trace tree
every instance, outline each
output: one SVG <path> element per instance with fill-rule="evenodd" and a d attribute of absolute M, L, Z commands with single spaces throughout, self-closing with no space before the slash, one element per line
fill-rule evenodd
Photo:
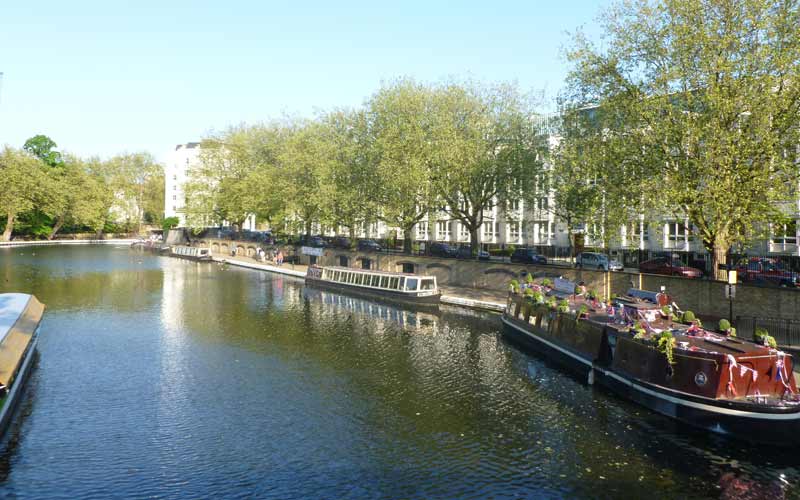
<path fill-rule="evenodd" d="M 163 179 L 163 169 L 149 153 L 142 152 L 136 153 L 127 153 L 115 156 L 104 163 L 103 167 L 106 181 L 114 195 L 114 201 L 111 210 L 112 216 L 125 221 L 128 226 L 135 225 L 138 231 L 144 219 L 145 211 L 148 201 L 147 190 L 153 188 L 152 179 Z"/>
<path fill-rule="evenodd" d="M 469 231 L 472 255 L 477 257 L 479 248 L 479 232 L 486 218 L 485 213 L 496 205 L 504 206 L 535 188 L 535 179 L 541 171 L 546 147 L 544 136 L 537 131 L 535 117 L 527 97 L 510 85 L 484 86 L 472 83 L 467 85 L 451 84 L 432 90 L 433 102 L 431 107 L 434 167 L 432 182 L 435 197 L 444 202 L 443 211 L 463 225 Z"/>
<path fill-rule="evenodd" d="M 391 226 L 398 227 L 404 234 L 404 251 L 410 254 L 412 247 L 413 229 L 435 206 L 435 197 L 431 184 L 434 157 L 430 123 L 432 117 L 430 113 L 430 89 L 411 80 L 400 80 L 382 87 L 368 102 L 366 110 L 370 149 L 369 162 L 374 173 L 372 191 L 381 210 L 378 217 Z"/>
<path fill-rule="evenodd" d="M 371 189 L 376 183 L 370 161 L 371 146 L 368 131 L 366 113 L 362 110 L 336 110 L 324 116 L 322 122 L 325 139 L 330 145 L 332 153 L 330 167 L 326 172 L 329 177 L 323 181 L 329 187 L 329 192 L 323 200 L 325 217 L 337 229 L 341 227 L 347 228 L 351 239 L 355 238 L 357 227 L 375 221 L 378 210 Z"/>
<path fill-rule="evenodd" d="M 53 150 L 58 146 L 52 139 L 45 135 L 40 134 L 30 138 L 24 143 L 23 148 L 27 152 L 43 161 L 47 166 L 52 167 L 59 165 L 62 161 L 61 153 Z"/>
<path fill-rule="evenodd" d="M 31 210 L 35 207 L 35 202 L 40 193 L 40 187 L 45 178 L 42 169 L 42 163 L 35 157 L 25 152 L 16 150 L 6 147 L 0 155 L 0 210 L 6 217 L 6 222 L 1 241 L 10 241 L 16 217 L 21 212 Z"/>
<path fill-rule="evenodd" d="M 595 104 L 605 118 L 599 126 L 611 151 L 628 151 L 622 163 L 628 167 L 624 181 L 642 194 L 643 205 L 658 214 L 689 219 L 711 256 L 714 270 L 725 262 L 730 245 L 743 242 L 778 216 L 776 203 L 791 198 L 797 185 L 798 116 L 800 112 L 800 39 L 797 35 L 800 13 L 797 0 L 746 0 L 738 2 L 715 0 L 645 0 L 621 2 L 603 16 L 604 44 L 601 50 L 579 34 L 568 56 L 574 65 L 568 79 L 567 105 L 573 107 Z"/>
<path fill-rule="evenodd" d="M 43 212 L 54 218 L 54 224 L 47 238 L 52 240 L 64 226 L 84 226 L 96 232 L 103 227 L 108 214 L 108 206 L 113 196 L 103 178 L 93 173 L 90 164 L 77 157 L 67 155 L 59 166 L 49 171 L 49 182 L 46 200 L 40 206 Z"/>
<path fill-rule="evenodd" d="M 324 128 L 319 122 L 306 122 L 298 125 L 297 129 L 290 135 L 280 157 L 284 181 L 281 185 L 281 191 L 287 202 L 288 210 L 300 220 L 304 234 L 311 235 L 313 222 L 328 222 L 321 219 L 326 215 L 325 210 L 330 195 L 330 185 L 324 181 L 331 177 L 329 172 L 333 154 L 330 142 L 326 140 Z"/>

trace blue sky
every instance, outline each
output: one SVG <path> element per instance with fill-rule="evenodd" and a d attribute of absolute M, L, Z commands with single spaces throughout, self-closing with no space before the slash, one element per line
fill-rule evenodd
<path fill-rule="evenodd" d="M 286 114 L 312 117 L 315 110 L 359 105 L 385 81 L 404 75 L 423 81 L 438 81 L 451 76 L 493 81 L 516 81 L 523 89 L 544 90 L 553 98 L 562 84 L 567 68 L 561 52 L 573 30 L 581 26 L 591 35 L 596 32 L 595 19 L 607 0 L 440 2 L 432 1 L 374 2 L 202 0 L 62 1 L 4 2 L 0 8 L 0 72 L 4 73 L 0 95 L 0 143 L 20 147 L 27 138 L 40 132 L 52 137 L 63 151 L 107 157 L 119 152 L 146 150 L 160 158 L 177 143 L 191 141 L 234 124 L 263 121 Z"/>

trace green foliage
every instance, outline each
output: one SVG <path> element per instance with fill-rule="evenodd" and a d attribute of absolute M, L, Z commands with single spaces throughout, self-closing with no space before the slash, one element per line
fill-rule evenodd
<path fill-rule="evenodd" d="M 797 123 L 800 86 L 796 84 L 800 54 L 800 37 L 796 36 L 800 18 L 797 3 L 760 0 L 733 2 L 699 2 L 692 0 L 657 0 L 616 3 L 603 14 L 601 44 L 594 44 L 579 32 L 567 54 L 572 66 L 562 100 L 565 109 L 562 139 L 555 164 L 555 178 L 572 182 L 575 193 L 570 202 L 556 205 L 581 208 L 582 199 L 591 201 L 578 219 L 597 221 L 612 213 L 611 221 L 634 220 L 636 214 L 652 212 L 688 218 L 706 249 L 712 253 L 712 269 L 718 269 L 731 245 L 746 242 L 765 230 L 779 209 L 775 202 L 796 198 L 799 129 Z M 570 185 L 564 193 L 556 183 L 556 197 L 568 196 Z M 602 202 L 596 201 L 595 185 L 603 191 Z M 606 235 L 613 227 L 604 225 Z M 574 179 L 592 180 L 585 184 Z M 569 225 L 571 218 L 561 216 Z"/>
<path fill-rule="evenodd" d="M 719 320 L 718 327 L 718 331 L 722 332 L 726 332 L 730 330 L 731 326 L 730 322 L 726 319 L 725 320 L 724 318 Z"/>
<path fill-rule="evenodd" d="M 553 285 L 553 281 L 548 278 L 544 278 L 541 283 L 543 287 L 552 287 Z"/>
<path fill-rule="evenodd" d="M 736 330 L 736 328 L 735 327 L 731 327 L 728 333 L 729 337 L 737 337 Z"/>
<path fill-rule="evenodd" d="M 527 298 L 532 298 L 534 294 L 534 292 L 532 289 L 528 288 L 527 287 L 524 291 L 523 295 Z"/>
<path fill-rule="evenodd" d="M 23 148 L 25 151 L 41 160 L 44 164 L 50 167 L 55 167 L 62 163 L 61 153 L 53 149 L 58 146 L 54 141 L 47 136 L 41 134 L 30 138 L 24 143 Z"/>
<path fill-rule="evenodd" d="M 762 342 L 764 337 L 768 336 L 768 332 L 765 328 L 761 327 L 756 327 L 754 331 L 754 339 L 758 342 Z"/>
<path fill-rule="evenodd" d="M 662 332 L 658 338 L 657 344 L 657 348 L 667 357 L 667 361 L 670 365 L 674 365 L 675 363 L 673 355 L 673 349 L 676 343 L 676 341 L 673 336 L 671 332 L 667 331 Z"/>
<path fill-rule="evenodd" d="M 695 314 L 690 310 L 688 310 L 683 313 L 681 320 L 683 323 L 690 324 L 696 320 Z"/>
<path fill-rule="evenodd" d="M 635 333 L 634 338 L 635 339 L 646 339 L 647 335 L 646 330 L 642 324 L 641 323 L 637 323 L 632 327 L 632 331 Z"/>
<path fill-rule="evenodd" d="M 544 304 L 545 299 L 544 295 L 541 291 L 535 290 L 537 291 L 532 291 L 531 298 L 535 304 Z"/>
<path fill-rule="evenodd" d="M 547 299 L 546 304 L 549 309 L 554 311 L 557 310 L 558 306 L 556 299 L 556 298 L 551 296 Z"/>
<path fill-rule="evenodd" d="M 586 297 L 589 299 L 593 300 L 598 298 L 598 296 L 597 292 L 593 289 L 589 289 L 586 294 Z"/>
<path fill-rule="evenodd" d="M 558 302 L 558 308 L 559 312 L 565 313 L 569 312 L 569 303 L 567 299 L 562 299 L 562 300 Z"/>
<path fill-rule="evenodd" d="M 534 282 L 534 278 L 532 274 L 531 273 L 527 273 L 525 279 L 527 284 L 533 284 Z"/>
<path fill-rule="evenodd" d="M 169 217 L 165 218 L 162 222 L 162 228 L 165 235 L 171 229 L 178 226 L 180 221 L 178 217 Z"/>
<path fill-rule="evenodd" d="M 510 286 L 514 294 L 515 293 L 519 293 L 520 288 L 520 284 L 517 279 L 512 279 L 509 283 Z"/>
<path fill-rule="evenodd" d="M 589 309 L 587 305 L 585 304 L 581 304 L 578 311 L 578 316 L 579 318 L 584 317 L 588 315 Z"/>

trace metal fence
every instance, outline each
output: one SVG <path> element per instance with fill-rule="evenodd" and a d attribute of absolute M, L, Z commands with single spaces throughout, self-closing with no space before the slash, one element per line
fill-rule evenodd
<path fill-rule="evenodd" d="M 792 347 L 800 347 L 800 321 L 788 319 L 772 318 L 744 317 L 737 316 L 735 322 L 738 336 L 745 339 L 753 339 L 756 328 L 763 328 L 775 339 L 778 345 Z"/>

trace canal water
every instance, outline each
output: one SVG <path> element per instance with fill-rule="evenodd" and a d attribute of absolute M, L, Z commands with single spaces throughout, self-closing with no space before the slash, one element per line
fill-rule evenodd
<path fill-rule="evenodd" d="M 444 307 L 434 315 L 305 288 L 302 280 L 215 264 L 200 264 L 112 247 L 8 248 L 0 250 L 2 290 L 35 293 L 48 307 L 42 329 L 38 360 L 15 423 L 0 446 L 0 497 L 26 498 L 546 498 L 796 498 L 800 471 L 797 452 L 747 445 L 699 433 L 588 386 L 501 339 L 498 316 Z"/>

